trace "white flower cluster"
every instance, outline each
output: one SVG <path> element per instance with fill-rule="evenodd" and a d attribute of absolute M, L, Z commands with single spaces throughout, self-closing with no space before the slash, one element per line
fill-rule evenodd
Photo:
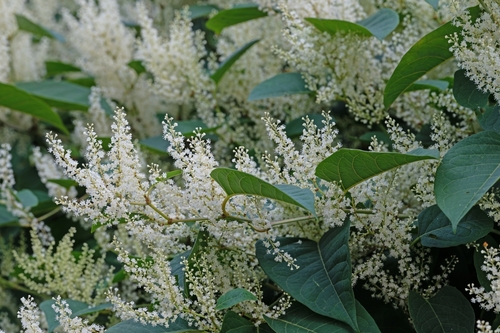
<path fill-rule="evenodd" d="M 483 266 L 481 264 L 481 270 L 486 273 L 486 277 L 489 281 L 491 287 L 487 289 L 483 286 L 477 287 L 473 284 L 470 284 L 466 290 L 472 295 L 475 296 L 470 300 L 474 303 L 479 303 L 482 308 L 489 311 L 493 311 L 498 314 L 500 311 L 500 257 L 500 250 L 485 243 L 481 252 L 484 256 Z"/>

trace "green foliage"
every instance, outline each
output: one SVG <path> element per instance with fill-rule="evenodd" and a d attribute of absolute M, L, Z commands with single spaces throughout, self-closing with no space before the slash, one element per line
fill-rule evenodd
<path fill-rule="evenodd" d="M 484 131 L 464 139 L 451 148 L 444 157 L 436 172 L 434 189 L 437 203 L 441 209 L 450 220 L 455 233 L 459 222 L 467 213 L 498 180 L 500 177 L 500 171 L 498 167 L 500 164 L 500 134 L 488 131 Z"/>
<path fill-rule="evenodd" d="M 24 82 L 16 84 L 17 88 L 21 89 L 45 101 L 48 105 L 62 109 L 87 111 L 89 107 L 89 101 L 90 89 L 72 83 L 60 81 L 43 81 L 39 82 Z"/>
<path fill-rule="evenodd" d="M 257 300 L 257 298 L 250 292 L 244 289 L 240 288 L 236 288 L 229 291 L 224 294 L 218 298 L 217 303 L 216 310 L 221 310 L 229 308 L 239 303 L 244 301 L 248 301 Z"/>
<path fill-rule="evenodd" d="M 476 86 L 466 75 L 465 70 L 460 70 L 455 72 L 454 76 L 454 80 L 453 93 L 456 100 L 459 104 L 465 107 L 475 110 L 479 108 L 485 108 L 488 103 L 489 94 L 483 92 L 476 88 Z"/>
<path fill-rule="evenodd" d="M 241 47 L 228 57 L 220 64 L 218 69 L 210 76 L 213 81 L 218 84 L 224 75 L 239 58 L 244 55 L 246 51 L 250 49 L 253 45 L 260 40 L 254 40 L 247 43 Z"/>
<path fill-rule="evenodd" d="M 393 102 L 417 80 L 432 69 L 441 64 L 452 57 L 452 53 L 449 49 L 449 44 L 446 37 L 454 33 L 459 32 L 459 28 L 453 25 L 452 22 L 448 22 L 425 36 L 416 43 L 402 58 L 386 85 L 384 92 L 384 104 L 386 108 L 389 108 Z M 479 13 L 478 7 L 470 8 L 470 12 L 473 17 L 477 17 Z"/>
<path fill-rule="evenodd" d="M 403 165 L 414 162 L 419 161 L 438 158 L 437 151 L 422 149 L 415 150 L 406 154 L 396 153 L 374 152 L 369 152 L 360 150 L 348 149 L 342 148 L 317 165 L 316 174 L 319 178 L 332 182 L 338 182 L 342 187 L 346 191 L 358 184 L 370 178 Z"/>
<path fill-rule="evenodd" d="M 219 35 L 224 28 L 255 19 L 267 16 L 265 12 L 261 11 L 256 4 L 245 4 L 243 5 L 235 6 L 234 8 L 223 10 L 218 13 L 213 17 L 206 22 L 206 27 Z"/>
<path fill-rule="evenodd" d="M 56 127 L 65 133 L 69 134 L 69 133 L 58 114 L 53 111 L 48 104 L 31 94 L 11 85 L 0 83 L 0 105 L 18 111 L 29 114 Z"/>
<path fill-rule="evenodd" d="M 107 333 L 172 333 L 195 332 L 203 332 L 190 326 L 184 319 L 178 318 L 178 319 L 170 323 L 168 328 L 161 325 L 156 325 L 154 326 L 150 324 L 145 325 L 132 319 L 127 320 L 119 323 L 111 327 L 104 332 Z"/>
<path fill-rule="evenodd" d="M 315 215 L 314 200 L 314 195 L 309 189 L 302 189 L 296 186 L 284 184 L 278 185 L 273 185 L 250 174 L 235 170 L 226 168 L 216 168 L 211 172 L 211 176 L 224 190 L 229 197 L 236 195 L 252 195 L 264 197 L 280 201 L 301 207 L 307 210 Z"/>
<path fill-rule="evenodd" d="M 290 295 L 316 313 L 338 320 L 347 324 L 356 331 L 360 331 L 356 314 L 356 304 L 351 284 L 351 265 L 349 251 L 347 244 L 349 233 L 349 223 L 345 223 L 342 227 L 333 228 L 324 235 L 318 243 L 306 239 L 290 238 L 278 238 L 280 245 L 280 250 L 290 254 L 294 261 L 295 268 L 288 263 L 275 260 L 276 254 L 268 252 L 266 247 L 262 241 L 257 242 L 257 255 L 260 265 L 269 277 Z"/>
<path fill-rule="evenodd" d="M 417 333 L 440 332 L 451 332 L 470 333 L 474 332 L 474 312 L 469 302 L 456 288 L 447 286 L 441 289 L 435 296 L 429 299 L 424 298 L 416 292 L 412 291 L 409 297 L 409 307 L 410 315 L 414 323 Z"/>
<path fill-rule="evenodd" d="M 37 37 L 46 37 L 64 42 L 64 38 L 63 36 L 44 27 L 40 25 L 35 23 L 26 17 L 22 15 L 16 14 L 15 16 L 19 29 L 28 32 Z"/>
<path fill-rule="evenodd" d="M 388 36 L 399 24 L 399 17 L 397 13 L 391 9 L 383 8 L 378 11 L 374 14 L 367 18 L 355 23 L 339 20 L 325 19 L 309 18 L 305 19 L 309 22 L 321 32 L 327 32 L 330 34 L 334 35 L 339 32 L 348 33 L 352 33 L 357 35 L 370 37 L 373 36 L 381 40 Z"/>
<path fill-rule="evenodd" d="M 253 101 L 268 98 L 291 95 L 298 94 L 310 94 L 312 91 L 308 89 L 305 81 L 300 73 L 281 73 L 258 84 L 250 93 L 248 99 L 249 101 Z"/>
<path fill-rule="evenodd" d="M 420 213 L 418 217 L 418 236 L 421 241 L 423 246 L 430 247 L 450 247 L 473 242 L 487 235 L 493 228 L 494 221 L 484 212 L 476 206 L 469 211 L 459 223 L 455 232 L 454 232 L 450 221 L 436 204 L 427 208 Z"/>

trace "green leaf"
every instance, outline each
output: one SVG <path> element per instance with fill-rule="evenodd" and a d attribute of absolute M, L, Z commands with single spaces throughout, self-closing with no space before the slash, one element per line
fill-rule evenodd
<path fill-rule="evenodd" d="M 399 15 L 394 11 L 387 8 L 382 8 L 371 16 L 356 23 L 341 20 L 309 18 L 304 19 L 309 22 L 321 32 L 326 32 L 332 35 L 334 35 L 339 32 L 352 33 L 361 36 L 369 37 L 374 36 L 380 40 L 382 40 L 390 34 L 399 24 Z"/>
<path fill-rule="evenodd" d="M 439 0 L 424 0 L 429 4 L 437 11 L 438 9 L 438 4 Z"/>
<path fill-rule="evenodd" d="M 356 304 L 351 284 L 351 264 L 348 243 L 350 222 L 346 221 L 343 226 L 334 228 L 325 233 L 318 243 L 307 239 L 291 238 L 277 238 L 280 244 L 279 249 L 289 254 L 295 261 L 298 268 L 289 267 L 286 262 L 279 262 L 275 260 L 276 254 L 268 253 L 268 249 L 261 240 L 256 243 L 256 252 L 260 265 L 266 274 L 287 293 L 316 313 L 338 320 L 347 324 L 355 330 L 359 331 L 356 313 Z"/>
<path fill-rule="evenodd" d="M 118 283 L 126 279 L 128 274 L 127 273 L 124 269 L 120 269 L 117 273 L 114 274 L 112 281 L 113 284 Z"/>
<path fill-rule="evenodd" d="M 176 121 L 177 126 L 175 127 L 175 131 L 178 132 L 187 137 L 193 136 L 195 130 L 200 130 L 201 133 L 209 133 L 213 132 L 217 129 L 215 128 L 209 128 L 202 120 L 196 119 L 194 120 Z"/>
<path fill-rule="evenodd" d="M 29 208 L 37 206 L 39 202 L 37 196 L 30 190 L 28 189 L 24 189 L 18 192 L 17 193 L 17 197 L 21 203 L 25 208 Z"/>
<path fill-rule="evenodd" d="M 378 39 L 381 40 L 385 39 L 390 33 L 396 29 L 399 24 L 399 17 L 398 13 L 391 9 L 386 8 L 382 8 L 367 18 L 366 18 L 356 23 L 364 27 L 370 31 L 370 33 Z"/>
<path fill-rule="evenodd" d="M 259 41 L 259 39 L 251 41 L 241 47 L 229 56 L 220 64 L 218 69 L 210 76 L 213 81 L 218 84 L 224 75 L 239 58 L 244 55 L 246 51 L 250 49 L 253 45 Z"/>
<path fill-rule="evenodd" d="M 222 10 L 206 22 L 206 27 L 219 35 L 224 28 L 231 26 L 251 20 L 259 18 L 266 17 L 268 14 L 260 10 L 256 4 L 247 4 L 225 10 Z"/>
<path fill-rule="evenodd" d="M 449 44 L 446 36 L 461 32 L 459 28 L 453 25 L 452 22 L 448 22 L 428 34 L 422 38 L 414 45 L 410 49 L 402 58 L 386 85 L 384 92 L 384 104 L 386 108 L 389 108 L 393 102 L 417 80 L 432 69 L 436 67 L 452 57 L 453 55 L 449 48 Z M 468 8 L 473 19 L 479 15 L 479 7 Z"/>
<path fill-rule="evenodd" d="M 295 119 L 291 121 L 286 124 L 285 131 L 286 135 L 290 138 L 297 137 L 303 134 L 304 126 L 304 122 L 303 118 L 306 117 L 313 121 L 317 128 L 320 129 L 324 127 L 323 121 L 325 118 L 320 114 L 314 113 L 310 113 L 303 116 Z"/>
<path fill-rule="evenodd" d="M 462 106 L 475 110 L 479 108 L 484 108 L 487 106 L 489 97 L 490 94 L 482 91 L 477 88 L 475 83 L 470 80 L 466 75 L 466 71 L 462 69 L 455 72 L 454 79 L 453 94 L 458 103 Z"/>
<path fill-rule="evenodd" d="M 154 326 L 150 324 L 145 325 L 135 321 L 131 319 L 121 322 L 111 327 L 104 332 L 107 333 L 171 333 L 194 332 L 204 332 L 197 329 L 189 325 L 188 322 L 178 317 L 174 322 L 170 322 L 168 327 L 163 326 L 159 325 Z"/>
<path fill-rule="evenodd" d="M 225 314 L 220 332 L 221 333 L 255 333 L 256 329 L 255 325 L 247 319 L 240 316 L 236 313 L 232 311 L 229 311 Z"/>
<path fill-rule="evenodd" d="M 418 216 L 418 235 L 421 240 L 423 246 L 430 247 L 436 247 L 441 248 L 450 247 L 473 242 L 487 235 L 493 229 L 494 221 L 484 212 L 477 206 L 473 207 L 464 217 L 458 225 L 456 233 L 453 232 L 451 222 L 436 204 L 422 211 Z"/>
<path fill-rule="evenodd" d="M 41 99 L 51 106 L 67 110 L 76 110 L 87 111 L 89 107 L 89 96 L 91 92 L 90 88 L 83 87 L 79 85 L 63 81 L 59 81 L 45 80 L 47 81 L 33 82 L 26 82 L 16 83 L 17 87 Z"/>
<path fill-rule="evenodd" d="M 17 225 L 18 223 L 18 218 L 12 215 L 7 209 L 5 205 L 0 205 L 0 227 L 4 227 L 8 226 Z"/>
<path fill-rule="evenodd" d="M 34 96 L 26 92 L 11 85 L 0 83 L 0 105 L 1 105 L 14 110 L 29 114 L 56 127 L 68 135 L 69 133 L 58 114 L 53 111 L 45 102 Z"/>
<path fill-rule="evenodd" d="M 257 297 L 252 293 L 245 289 L 238 288 L 230 290 L 218 298 L 216 307 L 215 309 L 220 311 L 221 310 L 229 308 L 239 303 L 244 301 L 248 301 L 257 300 Z"/>
<path fill-rule="evenodd" d="M 51 183 L 53 183 L 63 187 L 66 189 L 70 189 L 69 188 L 78 186 L 78 183 L 75 181 L 71 179 L 48 179 L 47 181 Z"/>
<path fill-rule="evenodd" d="M 411 84 L 406 91 L 407 92 L 411 91 L 426 90 L 426 89 L 434 91 L 443 91 L 447 89 L 450 84 L 448 81 L 442 80 L 418 80 Z"/>
<path fill-rule="evenodd" d="M 55 61 L 47 61 L 45 62 L 46 68 L 46 76 L 53 76 L 59 74 L 71 72 L 79 72 L 82 70 L 81 69 L 71 64 Z"/>
<path fill-rule="evenodd" d="M 500 134 L 500 106 L 496 105 L 495 106 L 487 107 L 485 108 L 483 113 L 479 112 L 476 112 L 478 122 L 484 130 L 489 131 L 493 131 Z"/>
<path fill-rule="evenodd" d="M 308 189 L 303 189 L 293 185 L 273 185 L 252 175 L 237 170 L 226 168 L 215 168 L 211 173 L 211 177 L 222 187 L 228 196 L 241 195 L 254 195 L 276 200 L 304 208 L 315 215 L 314 198 L 313 192 Z"/>
<path fill-rule="evenodd" d="M 140 60 L 132 60 L 126 65 L 128 66 L 136 71 L 137 74 L 140 74 L 146 72 L 146 68 L 144 66 L 142 61 Z"/>
<path fill-rule="evenodd" d="M 205 17 L 212 13 L 212 11 L 220 9 L 217 6 L 213 5 L 193 5 L 188 8 L 191 20 L 197 19 L 198 18 Z"/>
<path fill-rule="evenodd" d="M 430 159 L 436 159 L 440 156 L 438 151 L 419 148 L 406 154 L 387 152 L 375 152 L 352 149 L 345 149 L 343 147 L 318 164 L 315 175 L 322 179 L 332 182 L 334 181 L 339 183 L 345 191 L 358 184 L 370 178 L 403 165 L 418 161 Z"/>
<path fill-rule="evenodd" d="M 253 101 L 267 98 L 299 94 L 308 94 L 312 92 L 307 86 L 305 81 L 300 73 L 281 73 L 258 84 L 250 93 L 247 101 Z"/>
<path fill-rule="evenodd" d="M 434 190 L 437 204 L 450 220 L 455 232 L 459 222 L 465 215 L 500 178 L 500 134 L 489 131 L 484 131 L 466 138 L 459 142 L 447 152 L 437 169 L 435 177 Z"/>
<path fill-rule="evenodd" d="M 108 302 L 107 303 L 103 303 L 93 307 L 88 307 L 88 308 L 77 311 L 74 311 L 71 316 L 71 318 L 73 318 L 77 316 L 81 316 L 83 315 L 90 314 L 98 312 L 102 310 L 111 309 L 113 306 L 113 304 Z"/>
<path fill-rule="evenodd" d="M 188 250 L 175 256 L 170 262 L 171 274 L 177 278 L 178 285 L 182 291 L 185 287 L 185 276 L 183 260 L 189 257 L 191 253 L 191 250 Z"/>
<path fill-rule="evenodd" d="M 94 78 L 92 77 L 84 77 L 82 78 L 77 78 L 73 79 L 67 78 L 66 81 L 72 83 L 85 87 L 90 88 L 97 85 Z"/>
<path fill-rule="evenodd" d="M 275 332 L 288 333 L 350 333 L 354 332 L 349 325 L 344 323 L 318 314 L 301 304 L 297 302 L 287 309 L 285 315 L 276 319 L 265 316 L 265 320 Z M 367 333 L 381 333 L 376 324 L 359 302 L 356 302 L 360 332 Z"/>
<path fill-rule="evenodd" d="M 16 19 L 19 29 L 30 33 L 37 37 L 46 37 L 64 42 L 64 37 L 61 35 L 48 29 L 43 27 L 40 25 L 33 22 L 24 16 L 17 14 L 15 14 Z"/>
<path fill-rule="evenodd" d="M 60 325 L 56 318 L 56 313 L 52 307 L 55 301 L 51 299 L 43 302 L 39 305 L 40 309 L 44 312 L 47 322 L 48 326 L 48 333 L 52 332 Z M 89 308 L 89 305 L 86 303 L 69 299 L 65 299 L 68 305 L 72 312 L 76 312 L 85 310 Z"/>
<path fill-rule="evenodd" d="M 410 315 L 413 321 L 417 333 L 427 333 L 431 332 L 436 333 L 446 333 L 450 332 L 463 333 L 474 333 L 475 319 L 474 312 L 468 300 L 455 287 L 445 286 L 432 298 L 425 299 L 414 291 L 411 291 L 408 299 Z"/>
<path fill-rule="evenodd" d="M 168 154 L 167 150 L 169 146 L 169 142 L 164 139 L 162 135 L 160 135 L 139 140 L 139 144 L 150 151 L 159 154 L 168 155 Z"/>

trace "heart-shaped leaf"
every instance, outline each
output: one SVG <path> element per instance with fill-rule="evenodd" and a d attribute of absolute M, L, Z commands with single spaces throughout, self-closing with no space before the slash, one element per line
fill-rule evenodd
<path fill-rule="evenodd" d="M 260 40 L 256 39 L 247 43 L 241 47 L 228 57 L 220 64 L 218 69 L 210 76 L 213 81 L 218 84 L 224 75 L 238 59 L 246 53 L 253 45 Z"/>
<path fill-rule="evenodd" d="M 487 235 L 493 228 L 494 222 L 486 213 L 476 206 L 469 211 L 460 222 L 455 233 L 453 232 L 451 222 L 436 204 L 427 208 L 418 215 L 418 231 L 419 237 L 423 246 L 443 248 L 473 242 Z"/>
<path fill-rule="evenodd" d="M 450 220 L 455 232 L 459 222 L 465 215 L 500 178 L 500 134 L 489 131 L 484 131 L 466 138 L 454 145 L 446 154 L 436 171 L 434 189 L 437 204 Z"/>
<path fill-rule="evenodd" d="M 425 36 L 414 45 L 410 49 L 402 58 L 386 85 L 384 92 L 384 104 L 387 109 L 392 103 L 417 80 L 432 69 L 441 64 L 452 57 L 453 55 L 449 48 L 447 36 L 460 32 L 460 28 L 453 25 L 452 22 L 448 22 Z M 473 20 L 478 17 L 480 12 L 479 7 L 468 8 Z"/>
<path fill-rule="evenodd" d="M 315 175 L 322 179 L 332 182 L 337 182 L 342 186 L 345 191 L 358 184 L 372 177 L 400 166 L 414 162 L 423 160 L 439 158 L 439 153 L 434 150 L 430 150 L 419 148 L 406 154 L 390 152 L 375 152 L 352 149 L 345 149 L 343 148 L 334 153 L 318 164 Z"/>
<path fill-rule="evenodd" d="M 239 303 L 244 301 L 248 301 L 257 300 L 256 296 L 247 290 L 242 288 L 238 288 L 230 290 L 221 296 L 219 298 L 217 301 L 216 310 L 221 310 L 229 308 Z"/>
<path fill-rule="evenodd" d="M 303 189 L 293 185 L 273 185 L 252 175 L 237 170 L 226 168 L 216 168 L 211 172 L 211 176 L 224 190 L 228 196 L 241 195 L 254 195 L 276 200 L 304 208 L 315 215 L 314 198 L 313 192 L 308 189 Z"/>
<path fill-rule="evenodd" d="M 415 291 L 411 291 L 408 300 L 410 315 L 413 321 L 417 333 L 446 333 L 450 332 L 465 333 L 474 333 L 475 319 L 474 312 L 468 300 L 455 287 L 445 286 L 433 297 L 429 299 L 425 299 Z"/>
<path fill-rule="evenodd" d="M 235 6 L 234 8 L 223 10 L 218 13 L 206 22 L 206 27 L 219 35 L 224 28 L 258 18 L 266 17 L 267 13 L 260 10 L 256 4 L 245 4 L 243 5 Z"/>
<path fill-rule="evenodd" d="M 344 322 L 357 331 L 359 331 L 356 313 L 356 304 L 351 284 L 351 265 L 348 245 L 349 231 L 349 223 L 347 220 L 343 226 L 331 229 L 320 239 L 319 243 L 307 239 L 289 238 L 277 238 L 280 244 L 279 249 L 287 253 L 294 259 L 298 269 L 291 269 L 286 262 L 275 261 L 276 254 L 270 253 L 262 241 L 257 242 L 256 247 L 258 259 L 261 267 L 270 278 L 295 299 L 303 304 L 316 313 Z"/>
<path fill-rule="evenodd" d="M 308 94 L 312 92 L 311 90 L 307 88 L 307 84 L 300 73 L 281 73 L 266 80 L 258 84 L 250 93 L 247 101 L 253 101 L 267 98 L 298 94 Z"/>

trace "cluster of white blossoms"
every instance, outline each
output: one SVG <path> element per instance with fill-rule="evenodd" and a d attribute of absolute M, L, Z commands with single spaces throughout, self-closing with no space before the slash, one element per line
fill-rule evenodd
<path fill-rule="evenodd" d="M 499 53 L 500 37 L 498 33 L 498 27 L 500 24 L 500 5 L 494 1 L 481 1 L 480 3 L 484 10 L 477 19 L 473 19 L 469 11 L 465 11 L 454 20 L 454 24 L 461 28 L 461 33 L 450 37 L 451 49 L 458 62 L 458 66 L 466 71 L 467 76 L 473 81 L 480 90 L 493 94 L 496 100 L 500 102 L 500 58 Z"/>
<path fill-rule="evenodd" d="M 477 287 L 473 284 L 468 285 L 467 291 L 474 297 L 470 300 L 474 303 L 479 303 L 483 309 L 497 313 L 500 313 L 500 250 L 485 243 L 481 253 L 484 257 L 483 263 L 481 266 L 481 270 L 486 273 L 486 277 L 489 282 L 489 287 L 483 286 Z"/>

